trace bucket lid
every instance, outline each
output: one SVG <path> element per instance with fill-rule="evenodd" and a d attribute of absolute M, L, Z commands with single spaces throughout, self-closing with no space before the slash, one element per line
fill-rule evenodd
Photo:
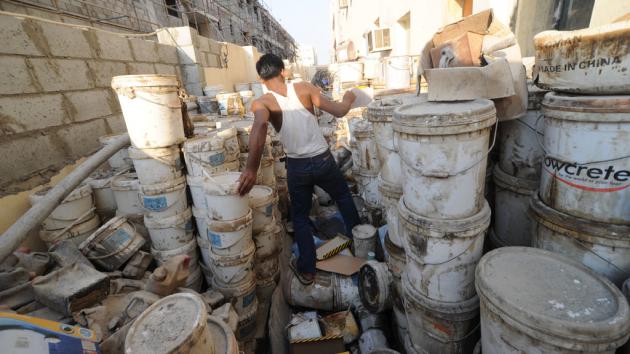
<path fill-rule="evenodd" d="M 212 335 L 214 349 L 214 353 L 219 354 L 231 354 L 238 353 L 238 343 L 232 330 L 222 319 L 214 316 L 208 316 L 207 325 L 209 330 Z"/>
<path fill-rule="evenodd" d="M 149 75 L 126 75 L 114 76 L 112 79 L 111 85 L 114 90 L 121 88 L 132 87 L 169 87 L 173 86 L 175 87 L 179 86 L 178 78 L 174 75 L 159 75 L 151 74 Z"/>
<path fill-rule="evenodd" d="M 219 196 L 230 195 L 234 195 L 238 194 L 239 181 L 241 173 L 239 172 L 226 172 L 222 173 L 215 174 L 204 178 L 204 189 L 207 194 L 212 195 Z"/>
<path fill-rule="evenodd" d="M 372 238 L 376 236 L 377 231 L 375 227 L 369 224 L 360 224 L 353 227 L 352 232 L 352 236 L 355 238 L 363 240 Z"/>
<path fill-rule="evenodd" d="M 179 149 L 177 145 L 161 148 L 155 148 L 141 149 L 131 146 L 128 149 L 128 153 L 130 158 L 135 160 L 144 159 L 154 159 L 174 155 L 179 156 Z"/>
<path fill-rule="evenodd" d="M 182 150 L 185 152 L 194 153 L 214 151 L 218 150 L 222 150 L 224 146 L 224 142 L 225 138 L 221 136 L 218 132 L 208 135 L 187 139 L 183 144 Z"/>
<path fill-rule="evenodd" d="M 407 94 L 387 96 L 383 97 L 368 104 L 366 112 L 366 118 L 372 122 L 391 122 L 393 118 L 393 111 L 404 104 L 409 104 L 415 102 L 419 102 L 426 101 L 428 96 L 427 94 L 422 94 L 418 96 L 414 93 L 407 93 Z"/>
<path fill-rule="evenodd" d="M 129 133 L 125 132 L 124 133 L 110 134 L 98 137 L 99 144 L 100 142 L 102 146 L 105 145 L 109 144 L 110 142 L 119 138 L 123 136 L 128 136 L 128 134 Z"/>
<path fill-rule="evenodd" d="M 426 101 L 404 105 L 394 110 L 393 129 L 400 132 L 412 134 L 422 134 L 431 135 L 464 133 L 479 130 L 493 125 L 496 121 L 496 110 L 492 101 L 485 99 L 478 99 L 469 101 L 443 102 L 432 102 Z"/>
<path fill-rule="evenodd" d="M 406 273 L 404 273 L 402 277 L 402 286 L 406 301 L 411 301 L 431 311 L 435 315 L 442 317 L 445 315 L 460 315 L 464 318 L 473 318 L 478 316 L 480 304 L 478 295 L 475 295 L 469 299 L 458 302 L 446 302 L 435 300 L 423 295 L 413 287 Z"/>
<path fill-rule="evenodd" d="M 124 174 L 117 176 L 112 179 L 112 190 L 123 191 L 136 191 L 140 189 L 140 184 L 136 173 L 124 173 Z"/>
<path fill-rule="evenodd" d="M 152 229 L 165 229 L 167 228 L 182 227 L 177 225 L 186 224 L 191 218 L 192 214 L 191 208 L 188 208 L 182 212 L 169 216 L 165 217 L 158 214 L 156 215 L 151 215 L 155 213 L 148 212 L 148 213 L 144 215 L 144 221 L 145 227 Z"/>
<path fill-rule="evenodd" d="M 125 353 L 148 354 L 174 353 L 180 348 L 191 346 L 200 339 L 209 340 L 211 338 L 202 338 L 204 330 L 206 329 L 208 318 L 206 305 L 199 296 L 191 293 L 178 293 L 168 296 L 156 302 L 139 315 L 130 328 L 125 340 Z"/>
<path fill-rule="evenodd" d="M 552 208 L 543 203 L 536 191 L 530 199 L 530 206 L 529 213 L 535 221 L 556 232 L 590 244 L 600 244 L 614 247 L 625 248 L 630 248 L 630 244 L 628 241 L 628 235 L 630 235 L 630 225 L 612 224 L 593 221 L 575 217 Z"/>
<path fill-rule="evenodd" d="M 436 219 L 422 216 L 413 212 L 406 207 L 403 196 L 400 200 L 398 206 L 400 224 L 408 230 L 416 234 L 421 234 L 428 237 L 442 238 L 449 237 L 476 237 L 490 226 L 491 212 L 488 202 L 485 199 L 482 209 L 477 213 L 467 218 L 455 219 Z"/>
<path fill-rule="evenodd" d="M 492 170 L 492 174 L 494 182 L 497 186 L 502 188 L 507 189 L 516 193 L 524 195 L 530 195 L 538 188 L 539 182 L 538 180 L 532 180 L 520 178 L 510 175 L 502 170 L 499 164 L 496 164 Z"/>
<path fill-rule="evenodd" d="M 582 96 L 566 94 L 551 91 L 546 94 L 542 103 L 543 112 L 546 117 L 551 117 L 569 120 L 593 122 L 629 122 L 630 120 L 628 113 L 630 113 L 630 95 L 589 96 Z M 558 111 L 577 113 L 585 113 L 583 114 L 562 114 Z M 609 113 L 607 114 L 596 115 L 591 113 Z"/>
<path fill-rule="evenodd" d="M 529 333 L 536 332 L 568 340 L 567 345 L 574 349 L 575 341 L 587 344 L 595 344 L 627 338 L 630 330 L 630 309 L 622 293 L 608 280 L 599 276 L 579 263 L 562 255 L 541 249 L 525 247 L 503 247 L 490 252 L 481 259 L 476 269 L 476 289 L 483 299 L 498 308 L 499 314 L 502 318 L 506 317 L 520 327 L 525 327 Z"/>
<path fill-rule="evenodd" d="M 61 203 L 67 203 L 92 195 L 92 190 L 90 184 L 84 182 L 67 195 Z M 44 188 L 37 191 L 29 196 L 30 201 L 32 205 L 38 204 L 53 187 L 49 186 Z"/>
<path fill-rule="evenodd" d="M 267 186 L 260 185 L 256 185 L 249 191 L 249 204 L 251 208 L 255 208 L 269 204 L 274 202 L 275 198 L 274 191 L 273 189 Z"/>
<path fill-rule="evenodd" d="M 186 187 L 186 176 L 181 176 L 174 179 L 165 182 L 148 185 L 140 185 L 140 192 L 145 195 L 155 195 L 169 193 Z"/>

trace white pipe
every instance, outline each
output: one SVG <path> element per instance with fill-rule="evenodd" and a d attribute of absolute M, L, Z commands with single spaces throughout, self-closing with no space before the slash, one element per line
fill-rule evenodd
<path fill-rule="evenodd" d="M 13 253 L 24 241 L 32 229 L 38 225 L 84 180 L 110 157 L 123 148 L 130 144 L 129 136 L 125 135 L 113 140 L 100 150 L 95 153 L 78 166 L 51 189 L 42 200 L 33 206 L 25 213 L 7 230 L 0 237 L 0 262 Z"/>

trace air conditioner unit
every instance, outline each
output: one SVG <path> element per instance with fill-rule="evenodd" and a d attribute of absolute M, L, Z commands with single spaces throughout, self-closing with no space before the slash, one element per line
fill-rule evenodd
<path fill-rule="evenodd" d="M 341 9 L 348 8 L 348 4 L 349 0 L 339 0 L 339 8 Z"/>
<path fill-rule="evenodd" d="M 391 45 L 390 28 L 380 28 L 368 32 L 368 48 L 370 52 L 375 52 L 389 50 L 391 49 Z"/>

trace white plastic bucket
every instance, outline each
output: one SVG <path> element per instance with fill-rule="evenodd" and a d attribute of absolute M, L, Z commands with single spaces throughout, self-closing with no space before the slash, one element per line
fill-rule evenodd
<path fill-rule="evenodd" d="M 85 219 L 86 214 L 93 208 L 93 193 L 89 184 L 85 183 L 75 189 L 54 209 L 43 223 L 43 227 L 47 229 L 59 229 L 67 226 L 72 222 L 80 218 Z M 29 196 L 31 204 L 34 206 L 42 200 L 52 187 L 48 187 L 39 190 Z"/>
<path fill-rule="evenodd" d="M 488 203 L 484 203 L 484 208 L 478 213 L 468 218 L 448 220 L 432 219 L 415 214 L 404 205 L 403 198 L 399 204 L 400 223 L 407 257 L 406 272 L 411 285 L 422 295 L 438 301 L 451 302 L 465 301 L 475 295 L 474 282 L 474 270 L 482 255 L 485 235 L 490 223 L 491 212 Z"/>
<path fill-rule="evenodd" d="M 214 98 L 218 94 L 224 90 L 224 89 L 223 85 L 218 84 L 216 85 L 208 85 L 203 88 L 204 95 L 210 98 Z"/>
<path fill-rule="evenodd" d="M 467 352 L 466 348 L 471 350 L 479 339 L 479 298 L 475 295 L 468 299 L 457 302 L 443 302 L 432 299 L 421 294 L 410 284 L 406 276 L 403 276 L 404 301 L 408 326 L 408 332 L 415 351 L 419 353 L 460 353 Z"/>
<path fill-rule="evenodd" d="M 359 274 L 359 294 L 364 307 L 373 313 L 379 313 L 392 308 L 393 300 L 393 295 L 391 291 L 393 277 L 386 263 L 371 261 L 367 261 L 361 268 Z"/>
<path fill-rule="evenodd" d="M 192 214 L 191 209 L 187 208 L 184 212 L 166 217 L 157 216 L 155 218 L 151 212 L 144 216 L 144 223 L 149 233 L 152 247 L 157 250 L 171 250 L 182 246 L 188 243 L 193 239 Z"/>
<path fill-rule="evenodd" d="M 216 96 L 218 101 L 220 114 L 224 116 L 231 115 L 239 115 L 243 113 L 243 104 L 240 95 L 237 93 L 221 93 Z"/>
<path fill-rule="evenodd" d="M 216 351 L 213 344 L 216 340 L 208 328 L 208 314 L 205 303 L 198 295 L 190 293 L 177 293 L 161 299 L 153 304 L 138 316 L 129 329 L 124 341 L 125 353 L 130 354 L 164 354 L 168 353 L 207 354 L 222 354 Z"/>
<path fill-rule="evenodd" d="M 380 163 L 378 156 L 374 133 L 370 122 L 363 119 L 354 119 L 350 125 L 350 129 L 353 137 L 358 155 L 358 161 L 359 165 L 355 167 L 365 170 L 378 173 L 380 169 Z"/>
<path fill-rule="evenodd" d="M 111 183 L 115 175 L 110 171 L 110 172 L 92 174 L 86 181 L 92 189 L 94 200 L 94 204 L 96 211 L 101 217 L 106 216 L 113 216 L 117 208 L 116 202 Z"/>
<path fill-rule="evenodd" d="M 237 92 L 246 91 L 250 90 L 250 84 L 248 83 L 236 83 L 235 85 L 234 83 L 235 91 Z"/>
<path fill-rule="evenodd" d="M 139 195 L 140 184 L 135 173 L 127 173 L 120 175 L 113 178 L 111 183 L 117 207 L 117 214 L 125 215 L 132 214 L 143 214 L 144 210 L 142 207 Z"/>
<path fill-rule="evenodd" d="M 203 120 L 196 120 L 191 117 L 191 119 L 193 126 L 193 136 L 203 136 L 210 135 L 210 133 L 216 130 L 216 125 L 217 125 L 215 121 L 211 121 L 206 118 L 202 114 Z"/>
<path fill-rule="evenodd" d="M 206 196 L 206 204 L 208 208 L 208 213 L 209 219 L 218 220 L 233 220 L 241 218 L 247 215 L 250 211 L 248 200 L 247 196 L 241 197 L 238 192 L 239 179 L 241 174 L 236 172 L 227 172 L 209 176 L 204 179 L 204 189 Z"/>
<path fill-rule="evenodd" d="M 239 95 L 240 95 L 243 102 L 243 105 L 245 113 L 250 113 L 251 111 L 251 104 L 254 98 L 254 92 L 250 90 L 241 90 L 243 91 L 238 91 Z"/>
<path fill-rule="evenodd" d="M 223 284 L 228 284 L 240 281 L 253 271 L 253 264 L 254 260 L 255 246 L 253 242 L 250 242 L 250 246 L 244 250 L 239 254 L 231 256 L 222 256 L 213 252 L 211 247 L 210 257 L 212 262 L 210 267 L 214 275 L 214 281 Z"/>
<path fill-rule="evenodd" d="M 381 204 L 380 198 L 378 176 L 377 172 L 362 170 L 361 169 L 357 171 L 357 180 L 359 188 L 359 191 L 366 204 L 366 206 L 373 209 L 378 209 Z"/>
<path fill-rule="evenodd" d="M 205 197 L 205 193 L 203 187 L 203 181 L 204 177 L 200 176 L 199 177 L 188 175 L 186 176 L 187 184 L 190 190 L 193 203 L 193 205 L 199 209 L 207 210 Z"/>
<path fill-rule="evenodd" d="M 261 279 L 256 279 L 256 290 L 257 298 L 260 304 L 268 304 L 271 302 L 273 294 L 277 286 L 276 280 L 272 277 L 273 278 Z"/>
<path fill-rule="evenodd" d="M 267 279 L 274 278 L 278 273 L 280 268 L 280 264 L 278 254 L 273 255 L 265 258 L 256 257 L 254 263 L 254 269 L 257 279 Z"/>
<path fill-rule="evenodd" d="M 293 272 L 288 272 L 288 279 L 283 282 L 285 299 L 292 306 L 304 307 L 324 311 L 345 311 L 352 305 L 360 301 L 357 287 L 353 282 L 352 277 L 343 276 L 335 273 L 323 272 L 318 272 L 315 277 L 314 283 L 307 285 L 302 284 Z"/>
<path fill-rule="evenodd" d="M 176 256 L 183 255 L 188 255 L 190 258 L 189 265 L 190 263 L 190 272 L 191 274 L 195 271 L 198 266 L 199 258 L 197 250 L 197 246 L 196 239 L 193 237 L 189 242 L 177 248 L 169 250 L 158 250 L 151 247 L 151 253 L 154 257 L 158 265 L 162 265 L 172 258 Z"/>
<path fill-rule="evenodd" d="M 276 179 L 274 171 L 274 160 L 270 158 L 263 158 L 261 162 L 260 171 L 261 169 L 261 183 L 262 185 L 270 187 L 275 190 L 276 186 Z"/>
<path fill-rule="evenodd" d="M 132 163 L 128 155 L 127 149 L 123 148 L 113 155 L 108 159 L 108 163 L 113 170 L 118 171 L 126 170 L 132 168 Z M 128 133 L 124 132 L 126 133 L 111 134 L 99 137 L 98 140 L 102 147 L 104 147 L 109 144 L 113 141 L 123 136 L 128 135 Z"/>
<path fill-rule="evenodd" d="M 540 185 L 540 197 L 545 204 L 571 215 L 591 220 L 619 224 L 630 224 L 630 146 L 628 142 L 630 134 L 630 96 L 572 96 L 549 92 L 543 101 L 544 125 L 544 139 L 543 143 L 545 154 Z"/>
<path fill-rule="evenodd" d="M 267 225 L 267 227 L 261 231 L 253 235 L 253 239 L 255 243 L 256 247 L 256 258 L 264 258 L 269 257 L 278 253 L 281 248 L 282 238 L 282 227 L 274 222 L 274 223 Z"/>
<path fill-rule="evenodd" d="M 224 320 L 214 316 L 208 316 L 208 327 L 212 334 L 214 350 L 214 354 L 240 354 L 238 343 L 232 330 L 224 321 Z"/>
<path fill-rule="evenodd" d="M 484 186 L 491 128 L 497 122 L 493 101 L 480 99 L 466 102 L 423 102 L 402 106 L 395 111 L 393 125 L 395 136 L 395 141 L 402 163 L 403 198 L 407 207 L 414 212 L 427 217 L 445 219 L 468 217 L 479 212 L 484 204 Z"/>
<path fill-rule="evenodd" d="M 183 167 L 178 146 L 171 146 L 166 148 L 140 149 L 133 147 L 129 147 L 129 156 L 133 161 L 136 173 L 141 184 L 146 185 L 162 183 L 181 177 L 181 171 Z"/>
<path fill-rule="evenodd" d="M 257 298 L 255 296 L 253 300 L 253 305 L 249 306 L 250 310 L 242 314 L 239 314 L 239 321 L 237 326 L 237 330 L 235 334 L 237 339 L 243 343 L 245 343 L 244 347 L 245 346 L 244 350 L 248 352 L 252 352 L 254 348 L 250 348 L 256 343 L 252 340 L 256 333 L 257 324 L 258 302 Z M 249 343 L 249 348 L 247 348 Z"/>
<path fill-rule="evenodd" d="M 530 209 L 532 218 L 532 246 L 559 253 L 580 262 L 589 268 L 620 286 L 630 273 L 630 241 L 628 237 L 630 233 L 630 225 L 616 225 L 577 218 L 549 207 L 542 202 L 535 192 L 531 199 Z"/>
<path fill-rule="evenodd" d="M 184 175 L 176 179 L 162 183 L 150 185 L 141 185 L 139 194 L 141 198 L 141 203 L 145 211 L 151 213 L 155 217 L 168 217 L 184 211 L 188 208 L 186 193 L 186 180 Z"/>
<path fill-rule="evenodd" d="M 357 62 L 343 62 L 336 64 L 337 70 L 333 72 L 336 80 L 341 83 L 352 82 L 358 82 L 362 81 L 363 77 L 363 63 Z"/>
<path fill-rule="evenodd" d="M 247 153 L 249 150 L 248 145 L 249 147 L 249 137 L 254 121 L 251 119 L 247 119 L 243 120 L 239 120 L 231 123 L 231 126 L 237 129 L 237 133 L 239 144 L 241 154 L 242 153 Z"/>
<path fill-rule="evenodd" d="M 411 74 L 410 65 L 410 58 L 407 56 L 399 56 L 397 57 L 390 57 L 385 59 L 385 65 L 386 87 L 388 89 L 405 89 L 410 87 L 410 78 Z"/>
<path fill-rule="evenodd" d="M 100 268 L 110 272 L 116 270 L 134 255 L 145 243 L 145 239 L 138 233 L 133 225 L 128 222 L 126 218 L 122 217 L 114 217 L 102 226 L 78 246 L 80 250 L 89 260 Z"/>
<path fill-rule="evenodd" d="M 476 270 L 476 286 L 481 304 L 481 340 L 484 354 L 549 353 L 615 353 L 616 349 L 625 343 L 630 335 L 630 312 L 628 304 L 622 293 L 611 283 L 574 261 L 555 253 L 533 248 L 519 247 L 504 247 L 492 251 L 484 256 Z"/>
<path fill-rule="evenodd" d="M 379 174 L 378 185 L 378 189 L 380 194 L 381 200 L 385 214 L 386 221 L 388 226 L 388 232 L 389 238 L 393 244 L 402 249 L 403 245 L 400 235 L 398 217 L 398 204 L 402 195 L 402 186 L 391 184 L 387 182 Z"/>
<path fill-rule="evenodd" d="M 247 215 L 239 219 L 224 221 L 220 221 L 207 219 L 207 238 L 211 245 L 212 252 L 221 256 L 232 256 L 237 255 L 247 249 L 251 248 L 252 240 L 252 215 L 251 210 Z"/>
<path fill-rule="evenodd" d="M 369 224 L 361 224 L 355 226 L 352 230 L 352 245 L 354 256 L 357 257 L 367 259 L 370 252 L 375 252 L 376 248 L 377 238 L 377 229 L 373 226 Z"/>
<path fill-rule="evenodd" d="M 196 208 L 194 205 L 192 208 L 192 213 L 194 217 L 197 230 L 198 234 L 205 237 L 206 239 L 205 235 L 207 235 L 207 211 L 206 209 Z"/>
<path fill-rule="evenodd" d="M 212 273 L 209 268 L 212 263 L 210 255 L 211 250 L 210 249 L 210 244 L 206 237 L 201 236 L 197 235 L 196 239 L 198 247 L 200 251 L 201 257 L 201 261 L 200 265 L 206 278 L 208 284 L 211 284 Z"/>
<path fill-rule="evenodd" d="M 93 215 L 85 221 L 78 222 L 73 226 L 62 228 L 64 229 L 52 230 L 42 229 L 39 233 L 40 237 L 49 247 L 64 240 L 71 240 L 77 247 L 99 228 L 100 222 L 98 215 Z"/>
<path fill-rule="evenodd" d="M 251 89 L 254 93 L 254 97 L 257 98 L 261 96 L 265 93 L 263 88 L 263 84 L 259 82 L 252 82 L 251 84 L 250 82 Z"/>
<path fill-rule="evenodd" d="M 181 110 L 181 102 L 178 95 L 179 85 L 176 75 L 124 75 L 112 77 L 112 88 L 116 91 L 132 144 L 139 149 L 166 147 L 178 144 L 185 140 Z"/>
<path fill-rule="evenodd" d="M 538 125 L 541 102 L 546 91 L 543 91 L 530 84 L 528 87 L 529 94 L 528 109 L 525 116 L 514 120 L 500 122 L 498 130 L 499 165 L 503 171 L 510 175 L 520 178 L 538 181 L 539 180 L 544 153 L 540 143 L 542 140 L 542 126 Z"/>
<path fill-rule="evenodd" d="M 501 244 L 509 246 L 531 246 L 531 219 L 527 213 L 529 206 L 531 195 L 536 191 L 538 183 L 536 180 L 529 180 L 512 176 L 503 171 L 499 165 L 494 167 L 495 203 L 498 207 L 494 209 L 493 215 L 494 219 L 493 228 L 496 236 Z"/>
<path fill-rule="evenodd" d="M 226 160 L 225 142 L 223 138 L 217 135 L 210 135 L 189 139 L 184 142 L 182 150 L 185 158 L 189 176 L 199 177 L 204 176 L 204 172 L 211 174 L 223 172 L 223 166 Z"/>
<path fill-rule="evenodd" d="M 215 278 L 213 285 L 214 289 L 220 292 L 228 299 L 229 299 L 240 318 L 245 314 L 250 312 L 250 311 L 257 303 L 255 302 L 256 296 L 256 285 L 253 273 L 249 272 L 245 276 L 238 281 L 230 283 L 224 283 L 219 281 Z"/>
<path fill-rule="evenodd" d="M 218 100 L 214 97 L 213 97 L 202 96 L 197 98 L 197 102 L 201 113 L 212 114 L 219 113 L 219 107 Z"/>
<path fill-rule="evenodd" d="M 211 137 L 216 136 L 223 139 L 224 143 L 223 147 L 225 150 L 225 161 L 228 162 L 234 161 L 238 161 L 240 156 L 240 150 L 237 129 L 231 126 L 231 123 L 227 124 L 223 124 L 219 121 L 216 121 L 217 129 L 206 135 Z"/>
<path fill-rule="evenodd" d="M 274 205 L 276 205 L 278 201 L 278 197 L 275 195 L 274 190 L 266 186 L 256 185 L 249 191 L 249 205 L 252 210 L 253 216 L 253 232 L 258 233 L 265 229 L 269 225 L 274 223 L 274 218 L 273 211 Z"/>

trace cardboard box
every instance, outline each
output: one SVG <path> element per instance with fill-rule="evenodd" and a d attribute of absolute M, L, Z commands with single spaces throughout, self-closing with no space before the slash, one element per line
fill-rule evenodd
<path fill-rule="evenodd" d="M 289 344 L 289 350 L 290 354 L 311 354 L 315 353 L 320 354 L 337 354 L 346 352 L 343 336 L 339 335 L 334 336 L 328 336 L 305 340 L 291 341 Z"/>
<path fill-rule="evenodd" d="M 433 36 L 432 41 L 433 47 L 439 47 L 444 44 L 469 32 L 480 34 L 487 34 L 490 26 L 493 20 L 493 13 L 491 9 L 489 9 L 470 16 L 464 17 L 458 21 L 445 26 L 441 29 Z"/>
<path fill-rule="evenodd" d="M 432 48 L 430 52 L 433 68 L 462 67 L 468 67 L 470 66 L 477 67 L 481 66 L 482 52 L 482 46 L 484 35 L 472 32 L 468 32 L 439 46 Z M 445 61 L 442 64 L 441 60 Z"/>

